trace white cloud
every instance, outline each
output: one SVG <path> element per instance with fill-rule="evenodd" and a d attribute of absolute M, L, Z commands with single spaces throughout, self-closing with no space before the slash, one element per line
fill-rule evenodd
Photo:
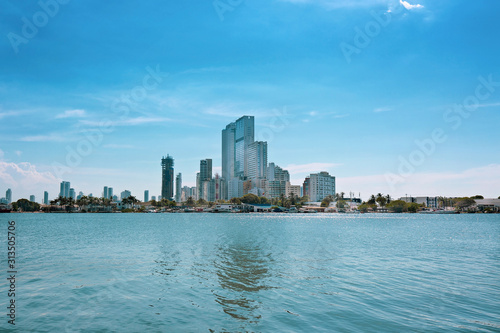
<path fill-rule="evenodd" d="M 0 112 L 0 119 L 5 118 L 3 117 L 13 116 L 17 116 L 22 114 L 22 112 L 18 111 L 8 111 L 4 112 Z"/>
<path fill-rule="evenodd" d="M 57 134 L 50 134 L 48 135 L 27 136 L 21 138 L 20 141 L 29 142 L 63 142 L 68 140 L 64 137 Z"/>
<path fill-rule="evenodd" d="M 135 117 L 137 118 L 124 119 L 126 120 L 108 121 L 106 122 L 98 121 L 82 120 L 81 123 L 85 125 L 94 126 L 102 126 L 104 122 L 105 126 L 132 126 L 151 123 L 158 123 L 174 121 L 172 119 L 163 117 Z"/>
<path fill-rule="evenodd" d="M 22 151 L 17 150 L 16 152 L 15 150 L 15 154 L 19 157 L 22 155 Z"/>
<path fill-rule="evenodd" d="M 376 113 L 383 112 L 391 111 L 393 109 L 389 107 L 378 107 L 380 108 L 376 108 L 372 111 Z"/>
<path fill-rule="evenodd" d="M 35 189 L 37 184 L 57 184 L 59 181 L 51 172 L 42 172 L 38 171 L 36 166 L 26 162 L 18 163 L 20 164 L 3 162 L 0 161 L 0 181 L 13 189 L 21 189 L 24 191 Z"/>
<path fill-rule="evenodd" d="M 64 112 L 55 116 L 56 119 L 68 118 L 79 117 L 85 117 L 86 115 L 85 110 L 77 109 L 73 110 L 67 110 Z"/>
<path fill-rule="evenodd" d="M 425 7 L 419 4 L 413 5 L 412 5 L 406 1 L 400 0 L 401 5 L 403 5 L 407 10 L 418 9 Z"/>

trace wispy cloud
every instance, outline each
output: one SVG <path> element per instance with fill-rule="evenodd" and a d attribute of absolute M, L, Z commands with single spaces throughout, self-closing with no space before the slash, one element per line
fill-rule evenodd
<path fill-rule="evenodd" d="M 407 10 L 410 10 L 423 8 L 425 7 L 419 4 L 413 5 L 412 5 L 406 1 L 400 0 L 400 4 L 404 6 Z"/>
<path fill-rule="evenodd" d="M 86 114 L 85 110 L 77 109 L 73 110 L 67 110 L 60 114 L 56 115 L 55 119 L 72 118 L 76 118 L 85 117 L 86 115 Z"/>
<path fill-rule="evenodd" d="M 123 120 L 119 120 L 106 122 L 106 126 L 135 126 L 144 124 L 169 122 L 173 121 L 172 119 L 163 117 L 137 117 Z M 81 120 L 81 124 L 85 125 L 94 126 L 101 126 L 103 121 Z"/>
<path fill-rule="evenodd" d="M 58 134 L 48 134 L 50 135 L 46 135 L 26 136 L 21 138 L 20 141 L 29 142 L 58 142 L 69 141 L 64 137 Z"/>
<path fill-rule="evenodd" d="M 20 111 L 7 111 L 3 112 L 0 112 L 0 119 L 10 116 L 17 116 L 22 114 L 22 112 Z"/>
<path fill-rule="evenodd" d="M 393 109 L 389 107 L 378 107 L 380 108 L 376 108 L 372 111 L 376 113 L 383 112 L 392 111 Z"/>

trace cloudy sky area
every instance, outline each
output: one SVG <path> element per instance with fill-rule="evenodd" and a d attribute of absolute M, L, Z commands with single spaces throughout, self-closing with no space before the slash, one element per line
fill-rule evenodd
<path fill-rule="evenodd" d="M 500 120 L 500 45 L 498 41 L 500 2 L 492 0 L 482 1 L 292 0 L 214 1 L 70 1 L 56 7 L 48 0 L 47 15 L 36 1 L 24 2 L 9 0 L 0 3 L 0 197 L 12 187 L 14 200 L 34 194 L 39 202 L 45 189 L 52 199 L 58 195 L 60 180 L 70 181 L 75 190 L 100 196 L 104 185 L 113 187 L 116 194 L 127 188 L 141 199 L 145 189 L 158 196 L 161 189 L 160 157 L 169 153 L 175 160 L 175 173 L 182 172 L 185 184 L 193 186 L 200 159 L 212 158 L 217 171 L 221 166 L 221 129 L 243 115 L 255 115 L 257 140 L 268 140 L 269 161 L 290 169 L 293 184 L 301 184 L 308 173 L 326 170 L 337 177 L 337 192 L 356 192 L 366 199 L 371 193 L 388 193 L 395 197 L 407 195 L 440 195 L 455 196 L 481 194 L 497 198 L 500 194 L 499 126 Z"/>

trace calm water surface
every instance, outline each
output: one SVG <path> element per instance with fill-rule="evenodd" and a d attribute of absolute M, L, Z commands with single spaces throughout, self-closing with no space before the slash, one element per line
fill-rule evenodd
<path fill-rule="evenodd" d="M 7 220 L 15 219 L 17 231 L 17 329 L 21 332 L 108 332 L 440 332 L 449 331 L 500 332 L 500 215 L 453 215 L 437 216 L 401 214 L 342 215 L 330 214 L 1 214 L 0 220 L 4 253 L 1 258 L 3 275 L 7 273 L 6 250 Z M 7 282 L 3 277 L 0 283 L 2 311 L 0 331 L 9 328 L 5 314 Z"/>

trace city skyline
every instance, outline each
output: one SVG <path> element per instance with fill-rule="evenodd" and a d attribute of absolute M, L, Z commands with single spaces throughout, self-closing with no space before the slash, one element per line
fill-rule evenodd
<path fill-rule="evenodd" d="M 187 5 L 154 1 L 139 5 L 126 2 L 117 7 L 92 1 L 82 4 L 75 2 L 59 5 L 58 10 L 33 36 L 26 37 L 22 28 L 43 8 L 37 3 L 4 3 L 2 22 L 0 92 L 0 194 L 11 188 L 15 200 L 33 195 L 41 201 L 46 190 L 52 199 L 58 195 L 61 180 L 69 181 L 75 190 L 100 195 L 104 186 L 113 187 L 116 194 L 126 189 L 139 197 L 146 189 L 156 196 L 161 194 L 159 158 L 167 153 L 175 157 L 175 171 L 182 173 L 182 185 L 195 186 L 200 159 L 212 158 L 213 172 L 222 175 L 220 130 L 243 114 L 255 116 L 255 141 L 268 142 L 269 161 L 289 171 L 292 185 L 301 185 L 308 174 L 326 171 L 335 176 L 337 192 L 359 192 L 364 199 L 379 192 L 393 196 L 469 196 L 477 194 L 497 198 L 500 185 L 500 162 L 496 153 L 500 135 L 496 127 L 500 119 L 500 48 L 495 38 L 500 25 L 496 17 L 500 4 L 491 0 L 482 3 L 414 1 L 246 1 L 221 14 L 210 2 Z M 112 28 L 105 22 L 115 22 Z"/>

